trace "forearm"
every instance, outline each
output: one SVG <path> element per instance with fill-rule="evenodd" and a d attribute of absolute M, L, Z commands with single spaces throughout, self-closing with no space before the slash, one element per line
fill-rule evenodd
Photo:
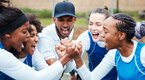
<path fill-rule="evenodd" d="M 84 64 L 81 57 L 77 58 L 74 59 L 76 64 L 76 68 L 78 69 L 79 68 Z"/>
<path fill-rule="evenodd" d="M 47 59 L 46 62 L 49 66 L 50 65 L 57 61 L 55 58 L 50 58 L 52 59 Z"/>

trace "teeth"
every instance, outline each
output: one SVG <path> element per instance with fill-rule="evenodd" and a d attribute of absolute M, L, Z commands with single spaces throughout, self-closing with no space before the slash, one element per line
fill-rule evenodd
<path fill-rule="evenodd" d="M 24 44 L 22 44 L 21 48 L 22 46 L 22 50 L 24 48 Z"/>

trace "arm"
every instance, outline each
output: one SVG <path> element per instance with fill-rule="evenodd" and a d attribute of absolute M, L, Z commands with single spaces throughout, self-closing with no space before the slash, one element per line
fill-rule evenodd
<path fill-rule="evenodd" d="M 69 59 L 64 57 L 59 61 L 57 61 L 52 65 L 42 70 L 38 71 L 36 71 L 30 67 L 24 64 L 14 57 L 12 54 L 5 50 L 1 49 L 0 52 L 1 52 L 0 57 L 1 60 L 0 61 L 1 65 L 0 63 L 0 70 L 4 73 L 13 78 L 19 80 L 52 80 L 57 75 L 61 72 L 63 71 L 63 65 L 66 64 L 67 60 L 69 60 Z"/>
<path fill-rule="evenodd" d="M 145 53 L 144 55 L 145 49 L 145 45 L 142 49 L 140 54 L 141 62 L 145 68 Z"/>
<path fill-rule="evenodd" d="M 32 56 L 32 64 L 34 68 L 38 71 L 44 69 L 44 68 L 48 67 L 48 65 L 41 54 L 39 52 L 36 48 L 35 51 Z"/>
<path fill-rule="evenodd" d="M 46 61 L 47 64 L 50 65 L 54 63 L 56 60 L 57 62 L 57 55 L 55 53 L 55 45 L 52 39 L 47 35 L 46 34 L 40 33 L 39 36 L 39 40 L 37 44 L 37 47 L 39 51 L 43 56 Z"/>
<path fill-rule="evenodd" d="M 92 80 L 99 80 L 103 78 L 115 65 L 114 60 L 115 54 L 114 50 L 110 51 L 105 55 L 105 56 L 99 65 L 91 72 L 87 69 L 87 68 L 83 63 L 81 59 L 80 61 L 80 57 L 77 61 L 77 59 L 75 60 L 77 68 L 77 71 L 80 76 L 83 80 L 89 80 L 87 79 Z"/>
<path fill-rule="evenodd" d="M 77 37 L 77 42 L 81 41 L 82 47 L 82 51 L 83 49 L 82 53 L 82 57 L 84 53 L 89 50 L 90 46 L 90 39 L 88 35 L 88 30 L 80 34 L 78 38 Z"/>

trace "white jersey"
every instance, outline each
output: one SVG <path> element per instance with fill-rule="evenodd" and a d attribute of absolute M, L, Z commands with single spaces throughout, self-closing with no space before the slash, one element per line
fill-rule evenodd
<path fill-rule="evenodd" d="M 57 34 L 55 24 L 54 23 L 46 27 L 41 31 L 43 32 L 38 34 L 39 36 L 38 45 L 37 43 L 37 48 L 42 55 L 43 55 L 45 60 L 52 58 L 58 59 L 58 56 L 55 50 L 55 46 L 60 43 L 60 39 L 58 35 Z M 69 72 L 73 70 L 75 68 L 75 64 L 73 59 L 72 61 L 70 61 L 66 64 L 66 68 L 64 70 L 65 72 Z M 72 30 L 68 38 L 71 40 L 73 36 L 74 30 Z M 57 76 L 56 79 L 53 80 L 59 80 L 62 75 L 62 74 L 61 72 L 59 76 L 58 74 L 58 78 Z"/>
<path fill-rule="evenodd" d="M 39 71 L 37 71 L 21 62 L 14 56 L 13 57 L 12 53 L 9 52 L 4 49 L 0 49 L 0 71 L 17 80 L 53 80 L 59 73 L 63 71 L 63 67 L 61 63 L 58 61 L 57 61 L 53 64 L 50 66 L 49 66 L 46 68 Z"/>
<path fill-rule="evenodd" d="M 78 69 L 77 70 L 77 71 L 81 77 L 82 79 L 83 80 L 99 80 L 103 78 L 115 65 L 115 59 L 114 61 L 115 57 L 116 49 L 111 49 L 113 50 L 109 50 L 109 51 L 105 56 L 101 63 L 91 72 L 89 71 L 85 65 L 85 64 L 81 67 Z M 134 55 L 135 55 L 135 51 L 137 46 L 137 42 L 136 41 L 132 41 L 134 42 L 134 46 L 132 54 L 128 57 L 125 57 L 120 55 L 122 60 L 125 62 L 127 62 L 127 63 L 131 61 L 132 60 Z M 141 51 L 140 59 L 142 64 L 143 64 L 144 68 L 145 66 L 145 53 L 144 55 L 145 50 L 145 46 L 144 46 Z"/>

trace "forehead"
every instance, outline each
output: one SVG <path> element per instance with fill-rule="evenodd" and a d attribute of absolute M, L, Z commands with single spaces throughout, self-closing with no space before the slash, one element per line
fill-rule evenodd
<path fill-rule="evenodd" d="M 108 29 L 112 29 L 116 28 L 117 29 L 116 25 L 118 22 L 118 20 L 116 20 L 111 17 L 107 18 L 104 22 L 104 28 Z"/>
<path fill-rule="evenodd" d="M 76 17 L 71 16 L 66 16 L 68 15 L 60 17 L 56 18 L 58 19 L 72 19 Z"/>
<path fill-rule="evenodd" d="M 102 21 L 104 21 L 106 17 L 105 16 L 104 14 L 96 13 L 92 13 L 89 18 L 90 21 L 95 21 L 95 22 L 99 20 Z"/>
<path fill-rule="evenodd" d="M 33 31 L 37 31 L 35 26 L 34 25 L 30 25 L 30 26 L 29 30 L 30 29 Z"/>
<path fill-rule="evenodd" d="M 20 27 L 17 29 L 28 29 L 30 26 L 29 21 L 28 21 L 25 23 Z"/>

